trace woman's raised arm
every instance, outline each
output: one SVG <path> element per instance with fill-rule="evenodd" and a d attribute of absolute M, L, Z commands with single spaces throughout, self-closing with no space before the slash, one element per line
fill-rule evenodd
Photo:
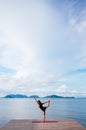
<path fill-rule="evenodd" d="M 39 105 L 39 104 L 36 98 L 34 98 L 37 104 Z"/>

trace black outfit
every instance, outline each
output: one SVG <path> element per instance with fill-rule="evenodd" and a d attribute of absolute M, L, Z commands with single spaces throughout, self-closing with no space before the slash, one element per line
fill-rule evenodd
<path fill-rule="evenodd" d="M 41 110 L 45 112 L 46 108 L 47 107 L 43 107 L 43 105 L 40 101 L 39 107 Z"/>

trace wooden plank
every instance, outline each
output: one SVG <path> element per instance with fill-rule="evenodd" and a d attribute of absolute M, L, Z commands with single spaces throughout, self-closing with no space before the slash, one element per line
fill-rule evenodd
<path fill-rule="evenodd" d="M 85 128 L 78 123 L 73 120 L 48 120 L 44 122 L 40 120 L 11 120 L 9 123 L 4 126 L 5 127 L 0 128 L 0 130 L 86 130 L 86 128 Z"/>
<path fill-rule="evenodd" d="M 32 130 L 32 121 L 30 120 L 11 120 L 9 123 L 4 126 L 5 127 L 0 128 L 0 130 Z"/>
<path fill-rule="evenodd" d="M 33 129 L 34 130 L 86 130 L 86 128 L 85 128 L 76 122 L 72 120 L 60 120 L 58 121 L 54 123 L 55 122 L 51 123 L 46 123 L 48 122 L 44 123 L 33 123 L 32 127 Z"/>

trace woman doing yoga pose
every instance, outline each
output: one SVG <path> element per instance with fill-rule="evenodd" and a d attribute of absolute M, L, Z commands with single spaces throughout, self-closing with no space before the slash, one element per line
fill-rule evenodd
<path fill-rule="evenodd" d="M 43 120 L 45 123 L 46 114 L 46 110 L 50 105 L 50 100 L 49 100 L 45 102 L 41 102 L 39 99 L 38 101 L 35 97 L 35 100 L 39 107 L 43 112 Z M 45 104 L 47 104 L 47 106 L 42 106 Z"/>

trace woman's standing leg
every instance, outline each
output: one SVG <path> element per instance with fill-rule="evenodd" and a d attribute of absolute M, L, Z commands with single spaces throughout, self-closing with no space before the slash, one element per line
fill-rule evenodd
<path fill-rule="evenodd" d="M 44 111 L 43 114 L 43 120 L 45 123 L 46 115 L 46 111 Z"/>

